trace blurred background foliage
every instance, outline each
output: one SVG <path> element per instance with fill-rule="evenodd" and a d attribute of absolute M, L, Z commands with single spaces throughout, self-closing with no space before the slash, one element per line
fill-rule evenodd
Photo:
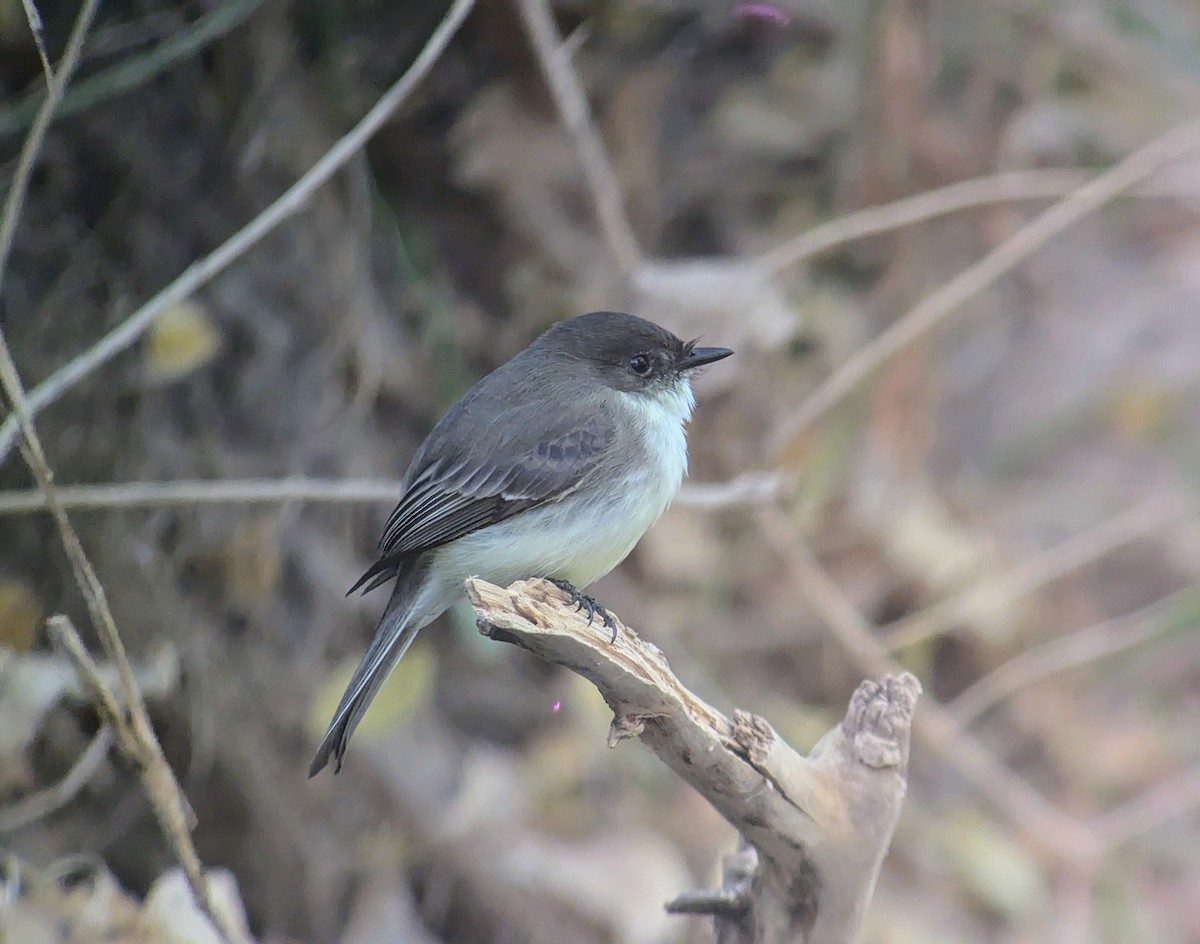
<path fill-rule="evenodd" d="M 801 592 L 792 551 L 804 542 L 875 633 L 980 747 L 1097 841 L 1083 859 L 964 773 L 962 756 L 918 738 L 907 804 L 864 935 L 871 942 L 1200 941 L 1199 531 L 1193 508 L 1200 422 L 1200 155 L 1176 162 L 1063 234 L 882 367 L 817 423 L 786 437 L 788 417 L 824 377 L 921 299 L 1026 224 L 1047 200 L 1004 200 L 843 244 L 770 273 L 739 263 L 851 211 L 1001 171 L 1107 168 L 1200 107 L 1200 8 L 1191 0 L 781 0 L 767 7 L 700 0 L 561 0 L 553 8 L 595 112 L 634 235 L 649 258 L 690 261 L 628 278 L 614 262 L 566 132 L 512 2 L 484 0 L 398 116 L 307 207 L 38 419 L 60 484 L 254 478 L 396 479 L 441 409 L 553 321 L 596 308 L 624 308 L 739 352 L 704 376 L 690 438 L 696 483 L 778 469 L 784 486 L 777 500 L 674 507 L 596 595 L 665 650 L 680 678 L 721 709 L 752 709 L 805 749 L 837 718 L 864 669 Z M 711 940 L 704 921 L 665 917 L 661 904 L 683 888 L 709 883 L 735 836 L 708 806 L 635 744 L 605 749 L 606 709 L 587 683 L 478 638 L 466 611 L 425 633 L 365 722 L 341 776 L 304 779 L 309 750 L 384 601 L 342 596 L 368 562 L 389 505 L 280 502 L 80 511 L 74 515 L 131 648 L 164 747 L 198 816 L 197 846 L 261 941 L 651 942 Z M 27 386 L 43 379 L 243 224 L 307 169 L 412 61 L 445 11 L 444 3 L 298 0 L 104 3 L 75 83 L 44 146 L 0 298 L 0 316 Z M 96 749 L 79 792 L 28 817 L 20 804 L 62 780 L 95 739 L 99 722 L 39 632 L 47 613 L 85 614 L 47 516 L 0 516 L 0 814 L 10 941 L 203 941 L 180 915 L 178 876 L 132 770 L 116 753 Z M 43 83 L 22 0 L 0 0 L 0 171 L 7 182 Z M 38 3 L 51 55 L 62 49 L 76 5 Z M 0 490 L 33 484 L 15 452 L 0 467 Z"/>

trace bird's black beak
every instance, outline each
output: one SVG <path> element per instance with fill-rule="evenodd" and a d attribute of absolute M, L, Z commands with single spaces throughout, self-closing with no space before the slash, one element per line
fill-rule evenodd
<path fill-rule="evenodd" d="M 694 347 L 687 351 L 678 364 L 678 370 L 686 371 L 719 361 L 733 354 L 733 350 L 717 347 Z"/>

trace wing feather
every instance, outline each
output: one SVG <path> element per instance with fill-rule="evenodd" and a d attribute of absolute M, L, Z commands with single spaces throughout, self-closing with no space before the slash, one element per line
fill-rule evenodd
<path fill-rule="evenodd" d="M 513 460 L 497 464 L 493 457 L 498 452 L 512 456 L 512 443 L 474 443 L 464 455 L 421 462 L 430 450 L 427 445 L 417 456 L 408 477 L 410 484 L 388 521 L 379 545 L 385 562 L 445 544 L 481 528 L 495 524 L 529 508 L 559 497 L 578 485 L 612 443 L 615 435 L 612 423 L 599 423 L 595 429 L 523 429 L 517 434 L 530 442 Z"/>

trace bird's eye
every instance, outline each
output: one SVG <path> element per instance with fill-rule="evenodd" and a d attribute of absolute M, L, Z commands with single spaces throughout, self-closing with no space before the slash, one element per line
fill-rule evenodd
<path fill-rule="evenodd" d="M 639 376 L 645 377 L 651 372 L 652 364 L 650 358 L 645 355 L 637 355 L 629 359 L 629 367 L 633 372 Z"/>

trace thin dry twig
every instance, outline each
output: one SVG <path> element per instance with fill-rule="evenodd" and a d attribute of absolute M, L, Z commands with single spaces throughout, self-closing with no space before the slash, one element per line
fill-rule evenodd
<path fill-rule="evenodd" d="M 184 868 L 196 900 L 228 944 L 237 941 L 213 907 L 211 891 L 187 831 L 186 803 L 154 735 L 129 662 L 102 587 L 61 504 L 57 501 L 50 468 L 34 426 L 27 398 L 4 333 L 0 327 L 0 385 L 12 407 L 13 416 L 24 439 L 23 453 L 54 519 L 78 585 L 108 658 L 115 664 L 128 713 L 118 710 L 114 697 L 102 698 L 106 688 L 95 663 L 90 659 L 73 628 L 61 629 L 59 634 L 81 671 L 81 677 L 96 696 L 107 723 L 113 728 L 124 750 L 137 762 L 157 817 Z M 0 221 L 0 284 L 2 280 L 30 173 L 50 119 L 50 113 L 59 100 L 80 53 L 86 31 L 96 10 L 95 1 L 81 8 L 64 59 L 48 91 L 46 101 L 23 147 L 17 172 Z"/>
<path fill-rule="evenodd" d="M 207 874 L 189 832 L 196 826 L 194 815 L 150 725 L 144 701 L 135 685 L 124 677 L 125 670 L 132 671 L 123 654 L 116 658 L 121 692 L 120 697 L 107 685 L 98 665 L 88 653 L 78 632 L 67 617 L 59 615 L 50 618 L 47 625 L 53 645 L 71 661 L 85 690 L 90 696 L 103 722 L 114 731 L 122 751 L 136 767 L 159 825 L 182 868 L 197 905 L 226 944 L 241 944 L 244 938 L 235 925 L 218 906 Z M 109 634 L 103 631 L 99 634 L 103 643 Z M 85 588 L 85 597 L 91 596 Z"/>
<path fill-rule="evenodd" d="M 1200 807 L 1200 767 L 1194 767 L 1151 787 L 1133 799 L 1085 823 L 1059 809 L 1001 763 L 961 726 L 949 709 L 928 697 L 913 732 L 915 738 L 931 747 L 1024 830 L 1032 840 L 1065 860 L 1079 875 L 1093 875 L 1105 855 L 1118 846 Z M 897 668 L 875 639 L 871 628 L 797 535 L 790 535 L 779 519 L 765 511 L 758 516 L 768 540 L 788 565 L 802 591 L 852 658 L 871 673 Z"/>
<path fill-rule="evenodd" d="M 1013 602 L 1130 544 L 1179 522 L 1190 510 L 1184 498 L 1173 492 L 1163 492 L 1147 498 L 1127 510 L 1028 559 L 1000 576 L 881 628 L 883 644 L 890 651 L 895 652 L 952 629 L 956 623 L 969 621 L 971 614 L 978 612 L 980 605 L 997 599 Z"/>
<path fill-rule="evenodd" d="M 87 0 L 79 11 L 58 71 L 49 82 L 46 99 L 22 148 L 16 171 L 0 217 L 0 289 L 3 283 L 20 213 L 33 169 L 53 113 L 79 60 L 86 35 L 98 6 L 98 0 Z M 77 578 L 99 625 L 107 608 L 103 600 L 103 592 L 93 574 L 86 580 L 90 567 L 62 509 L 55 507 L 51 473 L 28 410 L 26 395 L 4 333 L 0 326 L 0 385 L 12 406 L 13 419 L 25 436 L 26 460 L 57 521 Z M 133 686 L 132 670 L 128 669 L 127 682 Z"/>
<path fill-rule="evenodd" d="M 782 470 L 746 472 L 726 481 L 708 483 L 688 482 L 683 485 L 673 501 L 673 505 L 703 509 L 713 509 L 759 505 L 779 500 L 790 485 Z"/>
<path fill-rule="evenodd" d="M 63 777 L 53 785 L 21 798 L 0 810 L 0 834 L 13 832 L 53 814 L 72 800 L 92 778 L 106 757 L 114 741 L 113 729 L 105 724 L 97 732 L 87 747 Z"/>
<path fill-rule="evenodd" d="M 1096 624 L 1062 638 L 1055 639 L 1029 649 L 1009 659 L 967 688 L 945 706 L 964 728 L 972 724 L 989 709 L 1028 685 L 1062 671 L 1087 665 L 1138 646 L 1166 632 L 1173 625 L 1165 615 L 1181 603 L 1196 596 L 1195 588 L 1188 588 L 1158 600 L 1134 613 Z"/>
<path fill-rule="evenodd" d="M 933 292 L 845 361 L 786 419 L 773 437 L 772 450 L 777 456 L 786 446 L 845 397 L 892 356 L 909 345 L 961 307 L 966 302 L 1043 247 L 1049 240 L 1165 165 L 1200 146 L 1200 120 L 1190 120 L 1155 139 L 1049 208 L 968 268 Z"/>
<path fill-rule="evenodd" d="M 49 466 L 31 418 L 24 393 L 3 331 L 0 329 L 0 382 L 19 422 L 24 441 L 23 455 L 48 503 L 73 572 L 106 655 L 116 666 L 124 708 L 107 688 L 96 664 L 88 655 L 79 636 L 64 616 L 50 620 L 51 637 L 71 656 L 82 681 L 93 695 L 104 721 L 116 731 L 121 748 L 136 764 L 157 819 L 184 870 L 196 901 L 227 944 L 235 944 L 241 937 L 215 906 L 211 888 L 189 834 L 190 818 L 187 803 L 157 740 L 103 588 L 61 504 L 57 500 Z"/>
<path fill-rule="evenodd" d="M 4 332 L 0 328 L 0 384 L 11 403 L 24 439 L 23 455 L 46 499 L 74 574 L 107 657 L 115 664 L 124 707 L 107 687 L 96 664 L 88 654 L 78 634 L 65 617 L 52 617 L 49 626 L 53 640 L 70 656 L 83 683 L 92 694 L 103 719 L 115 731 L 122 749 L 137 767 L 158 822 L 181 865 L 197 903 L 226 944 L 236 944 L 242 937 L 216 906 L 211 887 L 189 833 L 191 822 L 189 807 L 156 738 L 104 590 L 61 504 L 57 500 L 50 469 L 27 407 L 27 401 Z"/>
<path fill-rule="evenodd" d="M 570 52 L 559 35 L 547 0 L 517 0 L 517 6 L 563 123 L 571 136 L 607 243 L 621 271 L 630 279 L 642 263 L 642 254 L 624 208 L 620 185 L 608 159 L 601 137 L 592 120 L 585 92 L 570 59 Z"/>
<path fill-rule="evenodd" d="M 398 480 L 331 480 L 294 477 L 281 479 L 224 480 L 183 480 L 164 482 L 137 482 L 99 485 L 57 486 L 58 497 L 64 508 L 75 510 L 129 509 L 185 505 L 216 504 L 272 504 L 296 502 L 349 503 L 395 502 L 401 493 L 402 483 Z M 0 515 L 43 511 L 47 506 L 45 496 L 37 489 L 0 492 Z"/>
<path fill-rule="evenodd" d="M 132 345 L 163 313 L 198 290 L 245 253 L 291 215 L 301 210 L 314 192 L 359 151 L 368 139 L 390 118 L 434 64 L 473 7 L 475 0 L 456 0 L 410 67 L 353 129 L 345 135 L 272 204 L 210 254 L 189 266 L 183 273 L 93 345 L 61 367 L 28 392 L 29 414 L 34 416 L 120 352 Z M 17 436 L 18 424 L 13 416 L 0 425 L 0 463 L 7 457 Z"/>
<path fill-rule="evenodd" d="M 958 182 L 884 204 L 853 211 L 818 225 L 761 254 L 756 261 L 762 268 L 773 273 L 845 244 L 956 213 L 1012 203 L 1063 198 L 1087 183 L 1092 174 L 1080 169 L 1061 168 L 1008 172 Z M 1136 187 L 1136 196 L 1167 198 L 1198 195 L 1197 188 L 1159 187 L 1144 185 Z"/>
<path fill-rule="evenodd" d="M 241 23 L 259 6 L 262 0 L 225 0 L 187 25 L 181 27 L 167 10 L 172 22 L 169 33 L 163 41 L 146 52 L 124 56 L 109 67 L 101 69 L 73 84 L 55 111 L 53 120 L 57 121 L 82 112 L 116 96 L 127 93 L 148 82 L 180 60 L 192 55 Z M 20 133 L 27 127 L 43 100 L 38 93 L 32 93 L 10 106 L 0 109 L 0 139 Z M 94 33 L 88 50 L 96 54 L 96 37 Z"/>
<path fill-rule="evenodd" d="M 33 0 L 22 0 L 25 16 L 30 28 L 36 49 L 40 60 L 47 86 L 54 80 L 54 71 L 52 67 L 46 50 L 44 34 L 44 24 L 41 16 Z"/>
<path fill-rule="evenodd" d="M 75 21 L 57 72 L 47 76 L 47 94 L 22 147 L 0 218 L 0 291 L 3 287 L 4 278 L 24 200 L 32 173 L 54 113 L 78 64 L 86 36 L 99 4 L 99 0 L 84 0 Z M 35 31 L 39 28 L 31 21 L 31 26 Z"/>
<path fill-rule="evenodd" d="M 57 486 L 58 499 L 64 508 L 71 510 L 127 509 L 200 504 L 269 504 L 295 502 L 347 503 L 394 503 L 402 492 L 401 480 L 332 480 L 292 477 L 283 479 L 223 480 L 182 480 L 166 482 L 139 482 L 97 485 Z M 725 482 L 685 484 L 673 503 L 680 506 L 709 509 L 756 505 L 778 498 L 784 486 L 782 475 L 771 473 L 748 473 Z M 47 507 L 46 496 L 38 489 L 0 491 L 0 516 L 44 511 Z"/>
<path fill-rule="evenodd" d="M 1094 819 L 1091 826 L 1099 839 L 1109 851 L 1149 831 L 1191 813 L 1200 806 L 1200 766 L 1196 766 L 1150 787 L 1138 796 Z"/>
<path fill-rule="evenodd" d="M 187 803 L 155 736 L 103 588 L 57 496 L 44 450 L 33 423 L 34 406 L 25 392 L 4 333 L 0 329 L 0 382 L 13 410 L 9 423 L 22 434 L 24 455 L 54 519 L 77 582 L 108 658 L 116 665 L 122 705 L 107 686 L 76 631 L 64 616 L 50 620 L 51 637 L 73 661 L 84 685 L 90 690 L 106 724 L 111 725 L 124 751 L 136 765 L 160 825 L 179 860 L 196 901 L 223 940 L 231 944 L 242 938 L 232 922 L 216 908 L 210 885 L 190 836 L 191 817 Z M 97 6 L 97 0 L 90 0 L 81 10 L 68 45 L 68 51 L 25 144 L 0 225 L 0 280 L 3 274 L 32 165 L 50 119 L 81 50 L 84 35 Z M 342 139 L 303 179 L 265 213 L 217 252 L 190 269 L 173 284 L 177 293 L 185 283 L 194 287 L 196 278 L 209 277 L 303 202 L 303 197 L 353 152 Z M 394 108 L 434 60 L 474 0 L 459 0 L 406 74 L 356 128 L 376 127 Z M 127 345 L 154 318 L 153 301 L 123 325 L 84 355 L 85 374 L 120 349 L 122 337 Z M 163 307 L 186 296 L 188 290 L 172 296 L 170 288 L 156 298 L 170 297 Z M 307 180 L 309 189 L 299 187 Z"/>
<path fill-rule="evenodd" d="M 1086 869 L 1098 860 L 1104 849 L 1089 828 L 1051 803 L 965 731 L 945 708 L 933 698 L 927 698 L 914 729 L 914 737 L 931 748 L 999 809 L 1034 842 L 1075 868 Z M 860 669 L 871 674 L 890 674 L 901 670 L 874 636 L 870 626 L 797 535 L 784 526 L 781 511 L 763 510 L 758 516 L 764 535 L 789 569 L 797 586 Z"/>

